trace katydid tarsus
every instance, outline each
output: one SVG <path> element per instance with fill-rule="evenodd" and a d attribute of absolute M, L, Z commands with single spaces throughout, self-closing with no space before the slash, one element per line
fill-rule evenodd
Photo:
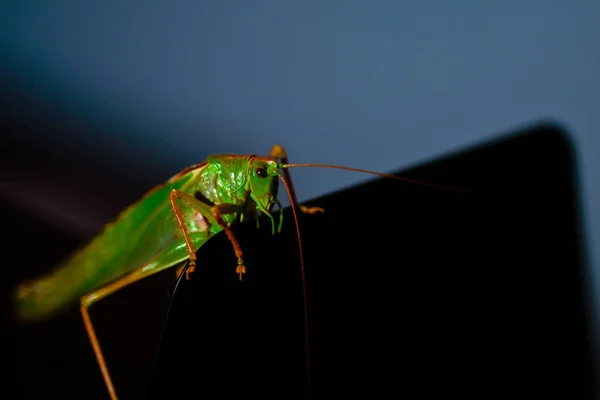
<path fill-rule="evenodd" d="M 89 314 L 90 305 L 130 284 L 190 259 L 185 278 L 189 279 L 196 266 L 196 251 L 213 236 L 224 230 L 233 247 L 238 261 L 235 270 L 241 281 L 246 271 L 241 248 L 231 229 L 232 224 L 265 214 L 271 219 L 272 234 L 282 229 L 282 208 L 277 198 L 278 184 L 280 178 L 289 198 L 295 222 L 300 253 L 304 294 L 305 328 L 308 320 L 306 305 L 306 285 L 304 281 L 304 267 L 297 216 L 297 210 L 307 213 L 325 212 L 319 207 L 310 208 L 298 204 L 289 172 L 290 167 L 314 167 L 344 169 L 451 190 L 455 189 L 366 170 L 322 164 L 289 164 L 284 148 L 276 144 L 268 157 L 226 154 L 209 156 L 204 162 L 188 167 L 148 192 L 138 201 L 127 208 L 111 223 L 107 224 L 95 238 L 46 275 L 20 284 L 14 294 L 16 317 L 25 323 L 46 319 L 66 309 L 79 304 L 84 324 L 111 399 L 116 400 L 117 396 Z M 276 203 L 280 210 L 278 228 L 272 212 Z M 308 350 L 308 330 L 306 333 L 307 375 L 310 381 Z"/>

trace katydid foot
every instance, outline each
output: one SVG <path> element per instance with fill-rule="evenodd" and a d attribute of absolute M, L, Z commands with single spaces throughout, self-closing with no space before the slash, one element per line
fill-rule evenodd
<path fill-rule="evenodd" d="M 241 281 L 243 280 L 242 277 L 246 272 L 246 268 L 243 264 L 243 262 L 240 258 L 238 261 L 238 265 L 236 268 L 236 273 L 239 274 L 239 280 Z"/>
<path fill-rule="evenodd" d="M 323 208 L 319 207 L 309 207 L 301 205 L 300 204 L 300 209 L 303 213 L 310 214 L 312 215 L 317 213 L 318 212 L 324 213 L 325 211 Z"/>
<path fill-rule="evenodd" d="M 186 270 L 186 280 L 190 280 L 190 274 L 194 272 L 195 270 L 195 262 L 192 263 L 190 260 L 190 264 Z"/>

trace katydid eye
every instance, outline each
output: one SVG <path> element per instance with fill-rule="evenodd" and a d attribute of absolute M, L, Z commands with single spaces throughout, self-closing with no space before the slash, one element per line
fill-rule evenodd
<path fill-rule="evenodd" d="M 266 178 L 268 175 L 266 168 L 262 167 L 257 167 L 256 170 L 256 175 L 261 178 Z"/>

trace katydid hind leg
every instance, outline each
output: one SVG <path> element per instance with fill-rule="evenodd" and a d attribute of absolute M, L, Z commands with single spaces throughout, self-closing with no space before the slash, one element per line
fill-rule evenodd
<path fill-rule="evenodd" d="M 295 202 L 303 213 L 312 214 L 319 212 L 324 213 L 324 209 L 319 207 L 309 207 L 298 204 L 297 198 L 294 187 L 292 182 L 290 173 L 288 169 L 284 167 L 283 174 L 288 184 L 289 191 L 292 198 L 291 201 Z M 286 152 L 284 148 L 279 144 L 275 144 L 271 150 L 269 157 L 274 159 L 283 164 L 288 164 L 288 157 Z"/>
<path fill-rule="evenodd" d="M 117 400 L 117 396 L 97 337 L 89 315 L 89 309 L 92 304 L 105 297 L 106 297 L 120 289 L 151 274 L 150 272 L 145 274 L 138 271 L 136 271 L 100 289 L 81 298 L 81 310 L 83 321 L 93 349 L 105 383 L 110 396 L 111 400 Z"/>
<path fill-rule="evenodd" d="M 242 280 L 242 275 L 247 272 L 243 262 L 241 246 L 229 226 L 222 218 L 223 215 L 242 211 L 240 207 L 232 204 L 222 204 L 211 206 L 183 192 L 177 190 L 173 190 L 170 195 L 171 204 L 177 220 L 187 245 L 190 256 L 190 265 L 186 272 L 186 278 L 189 279 L 189 273 L 193 272 L 196 260 L 195 250 L 189 239 L 189 232 L 177 203 L 179 201 L 196 211 L 205 217 L 211 225 L 217 225 L 224 230 L 233 246 L 238 262 L 236 269 L 240 280 Z"/>
<path fill-rule="evenodd" d="M 112 400 L 117 400 L 117 396 L 94 328 L 89 315 L 89 308 L 98 301 L 135 282 L 174 266 L 188 258 L 188 254 L 185 244 L 180 240 L 172 243 L 160 252 L 148 263 L 142 267 L 126 276 L 106 286 L 89 293 L 81 298 L 81 311 L 84 324 L 110 396 Z M 210 238 L 210 232 L 195 232 L 190 235 L 191 243 L 198 248 Z"/>

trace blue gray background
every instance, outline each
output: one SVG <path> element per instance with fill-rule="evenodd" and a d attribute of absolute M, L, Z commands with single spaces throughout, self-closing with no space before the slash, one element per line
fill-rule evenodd
<path fill-rule="evenodd" d="M 600 305 L 600 140 L 597 132 L 600 126 L 600 1 L 527 1 L 326 1 L 237 0 L 167 2 L 158 0 L 89 2 L 65 0 L 58 2 L 24 1 L 1 5 L 1 58 L 3 98 L 22 115 L 35 114 L 39 132 L 32 142 L 90 157 L 131 181 L 149 188 L 186 165 L 203 160 L 208 154 L 222 152 L 266 154 L 274 143 L 285 145 L 293 161 L 330 163 L 386 171 L 414 165 L 542 118 L 557 119 L 573 132 L 578 154 L 583 206 L 591 269 L 590 276 Z M 2 195 L 45 210 L 49 217 L 83 227 L 91 233 L 115 212 L 102 207 L 103 197 L 97 194 L 78 201 L 86 193 L 69 193 L 69 187 L 38 183 L 31 172 L 3 169 Z M 300 201 L 370 178 L 340 171 L 299 170 L 294 172 Z M 70 118 L 71 129 L 55 128 L 59 119 Z M 27 195 L 33 185 L 37 195 Z M 118 198 L 119 192 L 104 194 Z"/>

